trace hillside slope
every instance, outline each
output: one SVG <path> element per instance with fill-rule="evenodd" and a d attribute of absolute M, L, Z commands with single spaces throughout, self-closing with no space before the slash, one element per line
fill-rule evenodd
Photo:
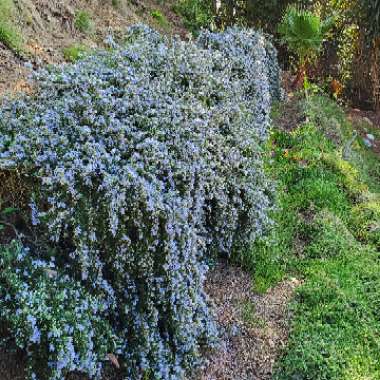
<path fill-rule="evenodd" d="M 31 62 L 35 69 L 44 64 L 59 63 L 65 60 L 64 53 L 65 49 L 75 46 L 90 48 L 102 45 L 105 37 L 111 33 L 116 36 L 121 35 L 128 25 L 144 22 L 168 34 L 178 34 L 184 37 L 186 33 L 181 20 L 172 10 L 173 1 L 104 0 L 0 0 L 0 94 L 28 89 L 25 81 L 29 69 L 25 66 L 25 62 Z"/>

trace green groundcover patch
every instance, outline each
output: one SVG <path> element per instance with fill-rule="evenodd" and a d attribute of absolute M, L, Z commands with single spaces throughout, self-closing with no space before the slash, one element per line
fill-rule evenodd
<path fill-rule="evenodd" d="M 339 380 L 380 379 L 380 273 L 379 236 L 380 214 L 379 177 L 380 159 L 357 139 L 348 146 L 353 130 L 341 109 L 330 100 L 319 96 L 302 102 L 306 120 L 290 132 L 274 127 L 268 151 L 268 170 L 277 181 L 278 197 L 278 208 L 274 215 L 275 225 L 269 238 L 263 239 L 249 252 L 244 253 L 241 258 L 246 267 L 254 268 L 254 283 L 257 290 L 263 292 L 286 276 L 296 276 L 303 280 L 303 285 L 299 287 L 291 307 L 292 319 L 289 343 L 277 365 L 275 380 Z"/>

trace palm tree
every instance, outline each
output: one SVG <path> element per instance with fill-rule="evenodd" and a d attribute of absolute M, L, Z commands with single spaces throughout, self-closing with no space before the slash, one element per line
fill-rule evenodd
<path fill-rule="evenodd" d="M 321 50 L 328 31 L 332 26 L 333 19 L 328 19 L 323 21 L 316 15 L 310 11 L 301 9 L 293 5 L 287 8 L 283 17 L 282 21 L 279 26 L 279 32 L 282 38 L 280 38 L 297 57 L 297 73 L 296 78 L 293 84 L 293 88 L 300 88 L 303 84 L 307 75 L 307 65 L 317 58 L 318 54 Z"/>

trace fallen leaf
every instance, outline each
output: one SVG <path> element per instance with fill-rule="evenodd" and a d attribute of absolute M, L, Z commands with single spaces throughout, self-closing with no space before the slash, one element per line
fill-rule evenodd
<path fill-rule="evenodd" d="M 107 354 L 107 357 L 116 368 L 120 369 L 120 365 L 117 358 L 114 354 L 110 353 L 111 354 Z"/>

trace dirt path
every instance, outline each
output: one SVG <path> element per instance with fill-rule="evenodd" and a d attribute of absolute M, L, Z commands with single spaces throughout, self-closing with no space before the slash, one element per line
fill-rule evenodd
<path fill-rule="evenodd" d="M 219 349 L 208 354 L 208 364 L 194 375 L 193 380 L 271 380 L 275 362 L 287 342 L 289 323 L 288 305 L 294 294 L 295 289 L 300 283 L 295 279 L 282 282 L 262 296 L 252 292 L 252 281 L 251 276 L 240 269 L 223 264 L 219 264 L 209 275 L 206 286 L 206 290 L 215 306 L 216 318 L 222 329 L 222 340 Z"/>

